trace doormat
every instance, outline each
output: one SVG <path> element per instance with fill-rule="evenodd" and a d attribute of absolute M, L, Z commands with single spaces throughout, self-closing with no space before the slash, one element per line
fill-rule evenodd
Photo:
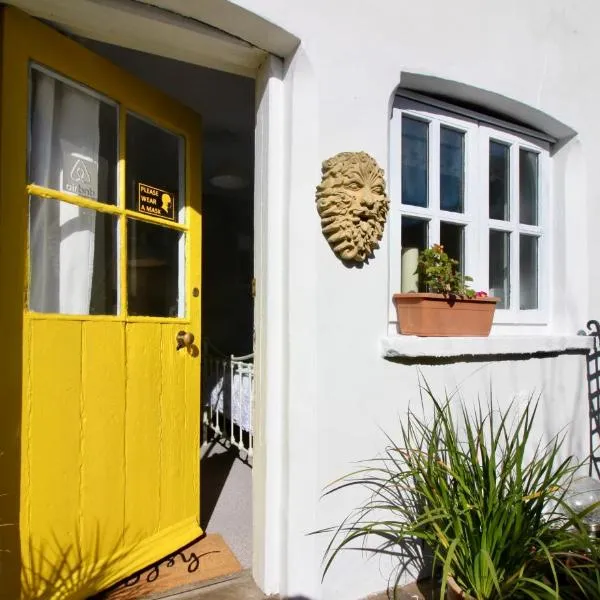
<path fill-rule="evenodd" d="M 175 591 L 180 588 L 189 589 L 200 586 L 203 582 L 231 575 L 242 571 L 241 565 L 231 550 L 219 534 L 209 534 L 204 537 L 155 564 L 121 582 L 110 590 L 98 596 L 96 600 L 129 600 L 160 597 L 163 593 Z"/>

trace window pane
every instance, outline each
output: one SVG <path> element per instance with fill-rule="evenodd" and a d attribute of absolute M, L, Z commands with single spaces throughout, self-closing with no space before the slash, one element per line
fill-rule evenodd
<path fill-rule="evenodd" d="M 401 256 L 401 292 L 404 293 L 418 291 L 418 276 L 416 272 L 417 268 L 419 252 L 428 246 L 428 221 L 409 217 L 402 217 L 401 224 L 402 247 Z"/>
<path fill-rule="evenodd" d="M 127 118 L 126 163 L 127 207 L 136 211 L 175 221 L 179 220 L 179 210 L 184 204 L 184 199 L 182 186 L 183 140 L 179 137 L 128 113 Z"/>
<path fill-rule="evenodd" d="M 519 219 L 522 224 L 534 225 L 538 225 L 538 154 L 532 151 L 520 149 L 519 156 Z"/>
<path fill-rule="evenodd" d="M 81 89 L 67 84 L 33 67 L 31 73 L 31 100 L 29 164 L 29 178 L 31 182 L 49 188 L 112 204 L 116 203 L 117 124 L 117 108 L 93 95 L 86 93 Z"/>
<path fill-rule="evenodd" d="M 180 281 L 179 272 L 183 270 L 183 259 L 181 259 L 184 240 L 183 234 L 178 231 L 133 219 L 128 219 L 128 311 L 129 315 L 172 317 L 183 316 L 183 311 L 179 301 L 184 298 L 183 285 Z"/>
<path fill-rule="evenodd" d="M 524 235 L 520 235 L 520 254 L 519 258 L 520 276 L 520 309 L 525 310 L 538 308 L 538 238 L 534 236 Z"/>
<path fill-rule="evenodd" d="M 440 225 L 440 243 L 449 257 L 459 261 L 459 268 L 460 272 L 464 273 L 464 233 L 465 229 L 464 225 L 457 225 L 457 224 L 441 222 Z"/>
<path fill-rule="evenodd" d="M 510 219 L 509 207 L 510 199 L 510 147 L 506 145 L 494 141 L 490 141 L 489 166 L 489 219 L 508 220 Z"/>
<path fill-rule="evenodd" d="M 404 116 L 402 120 L 402 203 L 422 207 L 428 207 L 428 123 Z"/>
<path fill-rule="evenodd" d="M 491 296 L 499 297 L 500 301 L 496 304 L 498 309 L 505 309 L 509 308 L 509 286 L 510 276 L 509 233 L 498 231 L 490 230 L 489 245 L 489 291 Z"/>
<path fill-rule="evenodd" d="M 117 238 L 117 217 L 63 202 L 31 196 L 30 201 L 29 242 L 30 274 L 29 299 L 30 310 L 36 312 L 87 315 L 114 315 L 118 313 Z"/>
<path fill-rule="evenodd" d="M 440 205 L 442 210 L 457 212 L 464 212 L 464 133 L 459 131 L 442 126 L 440 129 Z"/>
<path fill-rule="evenodd" d="M 410 247 L 417 248 L 421 251 L 425 249 L 428 244 L 428 221 L 426 220 L 409 217 L 402 217 L 401 233 L 402 237 L 402 248 Z"/>

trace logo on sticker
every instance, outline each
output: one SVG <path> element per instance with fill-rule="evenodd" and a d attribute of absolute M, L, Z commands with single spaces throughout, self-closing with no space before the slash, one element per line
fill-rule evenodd
<path fill-rule="evenodd" d="M 77 159 L 71 171 L 70 175 L 73 182 L 90 185 L 91 181 L 91 177 L 84 163 L 81 159 Z"/>
<path fill-rule="evenodd" d="M 98 183 L 98 165 L 97 161 L 76 151 L 67 151 L 63 156 L 64 173 L 61 187 L 64 191 L 84 197 L 97 200 L 98 196 L 97 181 Z M 68 150 L 72 147 L 70 144 Z"/>

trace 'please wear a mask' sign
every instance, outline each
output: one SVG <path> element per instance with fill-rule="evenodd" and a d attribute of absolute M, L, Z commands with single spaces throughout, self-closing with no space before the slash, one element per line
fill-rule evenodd
<path fill-rule="evenodd" d="M 143 183 L 137 183 L 137 204 L 138 212 L 148 214 L 170 220 L 175 220 L 175 195 L 171 192 Z"/>

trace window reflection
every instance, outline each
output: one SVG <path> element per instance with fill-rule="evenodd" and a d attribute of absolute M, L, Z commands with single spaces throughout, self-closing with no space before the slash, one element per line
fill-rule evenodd
<path fill-rule="evenodd" d="M 403 116 L 402 121 L 402 203 L 422 207 L 428 207 L 428 123 L 419 120 Z"/>
<path fill-rule="evenodd" d="M 442 126 L 440 129 L 440 206 L 442 210 L 462 213 L 464 210 L 464 133 L 447 127 Z"/>
<path fill-rule="evenodd" d="M 460 225 L 452 223 L 440 222 L 440 242 L 448 256 L 458 261 L 459 265 L 458 268 L 460 272 L 464 273 L 464 225 Z"/>
<path fill-rule="evenodd" d="M 29 293 L 29 309 L 35 312 L 86 315 L 114 315 L 118 313 L 117 240 L 117 217 L 63 202 L 31 196 L 30 201 L 29 240 L 30 278 Z"/>
<path fill-rule="evenodd" d="M 538 237 L 527 235 L 520 235 L 520 253 L 519 258 L 520 280 L 520 309 L 525 310 L 538 309 Z"/>
<path fill-rule="evenodd" d="M 127 208 L 171 220 L 178 220 L 178 213 L 183 204 L 183 190 L 181 184 L 183 141 L 180 137 L 132 115 L 127 114 L 127 147 L 126 152 L 127 178 Z M 153 205 L 143 199 L 151 199 L 152 193 L 157 193 L 155 208 L 155 212 L 152 212 Z M 164 196 L 169 198 L 168 207 L 161 201 Z"/>
<path fill-rule="evenodd" d="M 509 307 L 510 257 L 510 252 L 509 247 L 510 234 L 507 232 L 491 230 L 489 236 L 489 281 L 490 295 L 501 298 L 497 304 L 497 308 L 502 309 L 508 309 Z"/>
<path fill-rule="evenodd" d="M 183 267 L 180 263 L 180 251 L 184 241 L 183 234 L 179 231 L 133 219 L 128 219 L 128 311 L 130 315 L 141 316 L 175 317 L 181 316 L 183 312 L 180 306 L 179 272 Z"/>
<path fill-rule="evenodd" d="M 489 154 L 489 216 L 491 219 L 504 220 L 509 220 L 510 216 L 509 212 L 510 190 L 510 147 L 504 144 L 494 141 L 490 141 Z"/>
<path fill-rule="evenodd" d="M 519 219 L 521 224 L 538 225 L 538 157 L 537 153 L 528 150 L 520 149 L 519 156 Z"/>
<path fill-rule="evenodd" d="M 29 163 L 29 180 L 37 185 L 116 205 L 117 121 L 117 108 L 94 95 L 34 67 L 31 70 L 31 109 Z"/>

